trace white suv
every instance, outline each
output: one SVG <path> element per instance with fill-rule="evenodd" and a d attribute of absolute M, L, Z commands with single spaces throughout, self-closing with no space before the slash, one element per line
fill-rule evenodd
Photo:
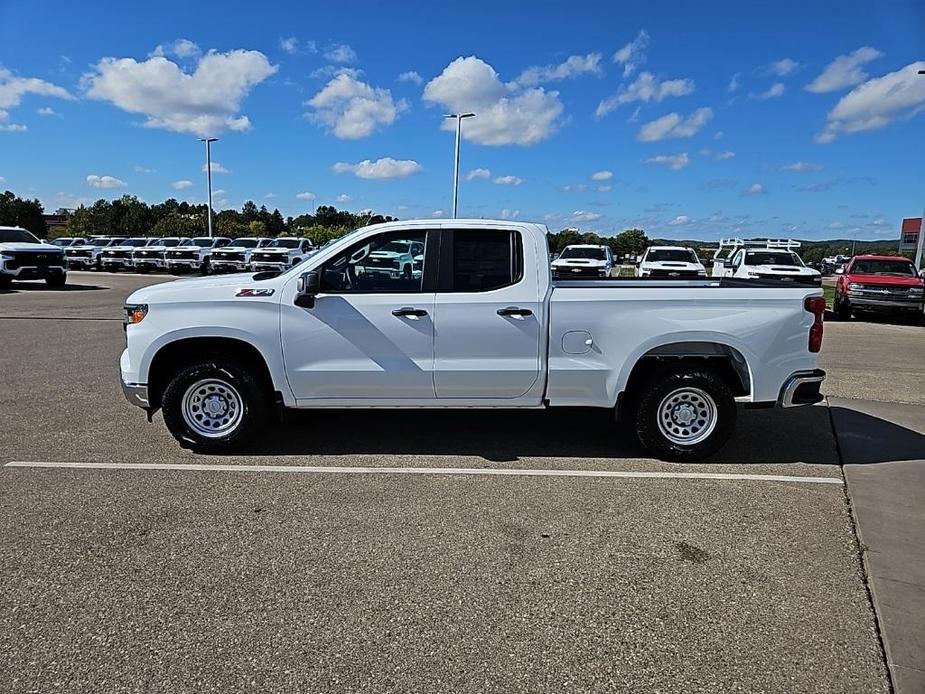
<path fill-rule="evenodd" d="M 186 243 L 165 251 L 165 263 L 168 271 L 174 272 L 199 270 L 203 274 L 209 273 L 211 254 L 214 249 L 225 247 L 230 243 L 230 239 L 226 237 L 198 237 L 190 240 Z"/>
<path fill-rule="evenodd" d="M 210 264 L 213 272 L 217 273 L 224 272 L 247 272 L 250 268 L 250 259 L 254 250 L 265 247 L 272 242 L 272 238 L 241 237 L 234 239 L 224 247 L 213 251 Z"/>
<path fill-rule="evenodd" d="M 692 248 L 676 246 L 650 246 L 643 254 L 637 265 L 634 273 L 636 277 L 697 279 L 707 277 L 707 271 Z"/>
<path fill-rule="evenodd" d="M 284 271 L 305 259 L 314 249 L 314 245 L 310 239 L 291 237 L 278 237 L 263 248 L 255 249 L 251 254 L 250 259 L 251 269 L 256 272 L 265 271 Z"/>

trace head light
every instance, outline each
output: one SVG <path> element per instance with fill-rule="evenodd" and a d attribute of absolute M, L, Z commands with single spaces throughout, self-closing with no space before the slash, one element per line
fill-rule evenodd
<path fill-rule="evenodd" d="M 125 325 L 140 323 L 146 316 L 148 312 L 148 304 L 129 304 L 124 306 L 125 314 L 123 321 Z"/>
<path fill-rule="evenodd" d="M 863 289 L 863 285 L 859 283 L 849 283 L 848 285 L 848 289 L 851 290 L 856 291 L 861 290 Z"/>

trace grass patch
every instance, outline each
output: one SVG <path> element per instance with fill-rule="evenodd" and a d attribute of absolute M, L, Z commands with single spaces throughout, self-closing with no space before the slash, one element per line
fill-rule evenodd
<path fill-rule="evenodd" d="M 822 287 L 827 304 L 831 309 L 834 305 L 835 289 L 834 285 L 825 285 L 825 283 Z"/>

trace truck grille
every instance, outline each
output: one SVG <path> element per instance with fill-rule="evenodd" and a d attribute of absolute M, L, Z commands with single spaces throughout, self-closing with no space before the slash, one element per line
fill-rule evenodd
<path fill-rule="evenodd" d="M 554 268 L 554 275 L 565 278 L 574 277 L 584 277 L 589 276 L 598 277 L 600 276 L 599 269 L 595 266 L 565 266 L 565 267 Z"/>
<path fill-rule="evenodd" d="M 90 258 L 92 253 L 91 249 L 67 249 L 65 252 L 68 257 L 81 258 Z"/>
<path fill-rule="evenodd" d="M 27 252 L 12 252 L 13 257 L 11 261 L 7 261 L 7 267 L 12 270 L 24 267 L 58 265 L 59 266 L 64 264 L 64 257 L 62 253 Z"/>
<path fill-rule="evenodd" d="M 168 251 L 166 254 L 166 258 L 172 260 L 198 260 L 198 253 L 195 251 Z"/>
<path fill-rule="evenodd" d="M 251 261 L 270 262 L 278 262 L 282 263 L 286 262 L 287 257 L 281 254 L 265 253 L 260 253 L 254 252 L 251 257 Z"/>
<path fill-rule="evenodd" d="M 757 273 L 759 279 L 766 280 L 774 280 L 784 282 L 792 282 L 800 284 L 815 285 L 821 284 L 821 276 L 817 275 L 793 275 L 773 273 Z"/>
<path fill-rule="evenodd" d="M 134 256 L 142 258 L 162 258 L 164 254 L 164 251 L 146 250 L 140 251 L 135 251 Z"/>
<path fill-rule="evenodd" d="M 213 254 L 213 263 L 222 261 L 235 262 L 243 262 L 245 259 L 245 252 L 217 252 Z"/>
<path fill-rule="evenodd" d="M 653 278 L 686 279 L 696 279 L 701 276 L 694 270 L 654 269 L 648 275 Z"/>
<path fill-rule="evenodd" d="M 131 258 L 132 251 L 128 250 L 110 250 L 106 251 L 103 251 L 102 255 L 104 259 L 108 258 L 119 259 L 127 259 Z"/>

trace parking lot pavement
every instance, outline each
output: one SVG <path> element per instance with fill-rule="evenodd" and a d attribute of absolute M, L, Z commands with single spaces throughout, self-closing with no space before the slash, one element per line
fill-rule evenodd
<path fill-rule="evenodd" d="M 836 397 L 916 404 L 925 404 L 925 328 L 882 319 L 855 320 L 848 322 L 826 321 L 823 347 L 820 357 L 820 365 L 828 374 L 824 389 L 827 394 Z"/>
<path fill-rule="evenodd" d="M 683 466 L 647 460 L 602 412 L 302 412 L 239 456 L 197 456 L 179 448 L 156 417 L 154 425 L 123 401 L 116 379 L 123 332 L 118 321 L 0 320 L 5 349 L 0 354 L 0 460 L 312 466 L 322 470 L 297 472 L 0 468 L 0 653 L 0 679 L 13 691 L 41 690 L 56 682 L 66 691 L 226 691 L 248 687 L 269 691 L 327 689 L 379 691 L 739 691 L 878 692 L 889 687 L 838 466 L 838 455 L 826 408 L 743 413 L 739 435 L 711 463 Z M 760 474 L 833 480 L 836 484 L 754 479 L 613 478 L 330 472 L 331 466 L 412 467 L 648 473 Z M 55 316 L 81 311 L 79 293 L 31 291 L 0 295 L 0 315 Z M 90 275 L 92 281 L 113 286 L 94 308 L 103 317 L 114 316 L 138 278 Z"/>
<path fill-rule="evenodd" d="M 878 402 L 864 402 L 832 398 L 830 402 L 835 427 L 845 464 L 844 472 L 866 564 L 871 594 L 877 609 L 888 662 L 898 694 L 925 692 L 925 498 L 925 413 L 920 406 Z M 870 464 L 872 459 L 891 461 L 884 464 Z"/>

